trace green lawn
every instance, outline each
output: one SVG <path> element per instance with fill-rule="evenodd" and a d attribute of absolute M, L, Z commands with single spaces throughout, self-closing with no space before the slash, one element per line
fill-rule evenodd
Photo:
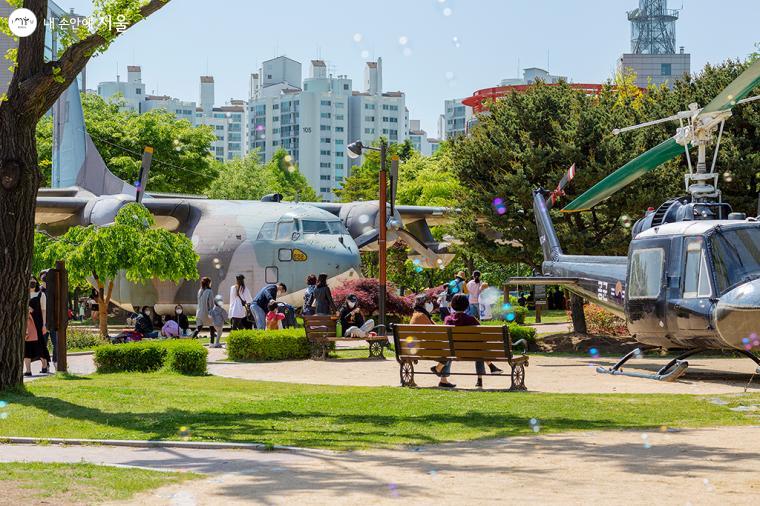
<path fill-rule="evenodd" d="M 564 323 L 569 321 L 565 310 L 543 310 L 542 313 L 541 323 Z M 530 311 L 526 317 L 525 324 L 535 324 L 535 311 Z"/>
<path fill-rule="evenodd" d="M 141 492 L 191 479 L 200 478 L 199 474 L 152 471 L 141 469 L 114 467 L 80 463 L 74 464 L 44 463 L 0 463 L 0 487 L 3 491 L 0 502 L 7 504 L 49 503 L 54 504 L 90 504 L 114 500 L 125 500 Z M 44 447 L 39 451 L 44 452 Z"/>
<path fill-rule="evenodd" d="M 529 419 L 536 418 L 546 432 L 591 429 L 642 429 L 662 426 L 687 427 L 748 424 L 756 421 L 745 414 L 730 411 L 728 407 L 736 404 L 738 398 L 727 398 L 734 404 L 716 405 L 701 397 L 686 395 L 594 395 L 453 391 L 422 389 L 351 387 L 258 382 L 215 377 L 184 377 L 170 373 L 49 377 L 29 383 L 25 394 L 4 394 L 0 399 L 8 402 L 6 419 L 0 419 L 0 436 L 19 436 L 124 439 L 180 439 L 257 442 L 269 444 L 344 449 L 411 444 L 425 444 L 532 434 Z M 740 400 L 760 402 L 760 395 L 746 395 Z M 189 434 L 180 432 L 180 427 L 188 427 Z"/>

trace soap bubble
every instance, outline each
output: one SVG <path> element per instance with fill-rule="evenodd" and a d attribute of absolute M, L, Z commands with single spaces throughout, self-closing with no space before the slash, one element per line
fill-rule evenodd
<path fill-rule="evenodd" d="M 620 219 L 622 225 L 626 228 L 630 228 L 633 224 L 633 220 L 627 215 L 622 215 Z"/>
<path fill-rule="evenodd" d="M 723 180 L 728 183 L 732 182 L 733 178 L 733 176 L 731 172 L 729 171 L 727 171 L 723 173 Z"/>
<path fill-rule="evenodd" d="M 399 37 L 398 41 L 399 45 L 401 45 L 403 46 L 408 44 L 409 40 L 407 36 L 403 35 Z"/>
<path fill-rule="evenodd" d="M 5 401 L 0 400 L 0 409 L 7 407 L 8 403 Z"/>
<path fill-rule="evenodd" d="M 291 163 L 293 162 L 293 158 L 292 156 L 288 154 L 282 159 L 287 163 Z"/>
<path fill-rule="evenodd" d="M 415 272 L 419 273 L 423 272 L 424 269 L 420 266 L 416 266 L 418 267 L 415 267 Z"/>
<path fill-rule="evenodd" d="M 453 13 L 452 9 L 448 7 L 447 7 L 443 9 L 442 14 L 446 17 L 450 17 Z"/>
<path fill-rule="evenodd" d="M 651 443 L 649 442 L 649 438 L 648 434 L 645 433 L 641 435 L 641 437 L 643 442 L 643 446 L 646 450 L 647 449 L 651 448 Z"/>
<path fill-rule="evenodd" d="M 368 50 L 362 50 L 361 53 L 361 57 L 365 59 L 369 58 L 370 53 L 369 52 Z"/>
<path fill-rule="evenodd" d="M 589 354 L 590 354 L 592 358 L 599 358 L 600 355 L 598 349 L 593 347 L 589 349 Z"/>
<path fill-rule="evenodd" d="M 390 493 L 392 497 L 398 497 L 398 493 L 397 486 L 395 483 L 390 483 L 388 486 Z"/>
<path fill-rule="evenodd" d="M 535 418 L 531 418 L 529 421 L 529 425 L 535 434 L 539 432 L 541 428 L 539 420 Z"/>
<path fill-rule="evenodd" d="M 461 41 L 458 36 L 454 36 L 453 38 L 452 36 L 452 43 L 456 49 L 461 47 Z"/>
<path fill-rule="evenodd" d="M 457 280 L 451 280 L 449 283 L 449 287 L 451 292 L 455 294 L 459 292 L 459 286 L 456 281 Z"/>
<path fill-rule="evenodd" d="M 404 47 L 402 51 L 403 56 L 408 57 L 412 55 L 412 49 L 408 47 Z"/>
<path fill-rule="evenodd" d="M 454 72 L 450 71 L 448 71 L 444 74 L 447 81 L 451 81 L 455 79 L 455 75 Z"/>
<path fill-rule="evenodd" d="M 414 337 L 410 336 L 408 336 L 405 340 L 405 344 L 407 349 L 409 353 L 413 355 L 417 353 L 416 342 Z"/>
<path fill-rule="evenodd" d="M 504 199 L 503 199 L 499 197 L 495 197 L 492 202 L 492 206 L 497 214 L 502 215 L 506 213 L 507 209 Z"/>
<path fill-rule="evenodd" d="M 370 219 L 368 215 L 367 214 L 363 214 L 359 216 L 358 220 L 360 224 L 364 224 L 368 223 Z"/>
<path fill-rule="evenodd" d="M 355 43 L 359 43 L 363 40 L 363 36 L 362 34 L 358 32 L 353 35 L 353 40 Z"/>
<path fill-rule="evenodd" d="M 4 412 L 0 413 L 0 420 L 4 420 L 8 418 L 8 416 L 9 416 L 7 412 Z"/>
<path fill-rule="evenodd" d="M 191 434 L 189 427 L 185 426 L 181 426 L 179 429 L 178 434 L 181 439 L 187 442 L 190 438 Z"/>
<path fill-rule="evenodd" d="M 709 479 L 706 478 L 702 480 L 705 487 L 708 492 L 713 492 L 715 489 L 713 485 L 711 484 Z"/>
<path fill-rule="evenodd" d="M 492 305 L 496 303 L 501 295 L 501 291 L 494 287 L 488 287 L 480 293 L 480 300 L 482 304 L 488 305 Z"/>
<path fill-rule="evenodd" d="M 510 312 L 505 315 L 505 319 L 509 322 L 511 322 L 515 320 L 515 314 L 514 312 Z"/>
<path fill-rule="evenodd" d="M 643 352 L 639 349 L 638 348 L 633 351 L 633 357 L 638 359 L 639 358 L 643 357 Z"/>
<path fill-rule="evenodd" d="M 421 263 L 420 259 L 419 258 L 415 258 L 413 261 L 414 264 L 416 265 L 420 265 Z"/>

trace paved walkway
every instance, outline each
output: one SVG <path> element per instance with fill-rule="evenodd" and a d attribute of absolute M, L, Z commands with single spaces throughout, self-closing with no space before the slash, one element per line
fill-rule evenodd
<path fill-rule="evenodd" d="M 648 433 L 625 431 L 569 433 L 404 449 L 339 453 L 303 450 L 293 452 L 225 451 L 84 447 L 0 445 L 0 461 L 90 462 L 209 473 L 209 478 L 164 488 L 134 498 L 128 504 L 172 505 L 259 504 L 382 504 L 400 500 L 418 504 L 485 504 L 524 503 L 547 504 L 591 504 L 595 503 L 644 504 L 757 504 L 760 500 L 760 479 L 757 474 L 757 464 L 760 460 L 760 426 Z"/>

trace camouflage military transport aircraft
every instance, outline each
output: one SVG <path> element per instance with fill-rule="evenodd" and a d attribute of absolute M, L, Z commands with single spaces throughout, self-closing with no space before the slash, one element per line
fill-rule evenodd
<path fill-rule="evenodd" d="M 155 217 L 157 225 L 189 236 L 200 258 L 198 266 L 200 276 L 210 276 L 215 290 L 226 298 L 237 274 L 245 275 L 247 283 L 253 293 L 266 283 L 284 282 L 290 293 L 283 300 L 298 306 L 307 273 L 328 273 L 332 284 L 360 274 L 360 250 L 376 249 L 378 232 L 378 202 L 334 203 L 290 203 L 271 198 L 260 201 L 222 201 L 190 196 L 147 194 L 141 201 Z M 79 90 L 75 82 L 54 108 L 55 119 L 53 188 L 40 190 L 37 202 L 36 224 L 55 236 L 76 225 L 105 225 L 112 222 L 119 209 L 136 198 L 136 188 L 113 175 L 107 168 L 85 128 Z M 428 225 L 445 221 L 446 208 L 398 206 L 390 221 L 388 245 L 401 238 L 413 249 L 423 265 L 432 267 L 447 264 L 453 257 L 445 252 L 447 244 L 434 241 Z M 150 305 L 159 313 L 173 312 L 175 304 L 181 304 L 194 313 L 198 281 L 186 281 L 179 283 L 154 281 L 146 284 L 133 284 L 122 277 L 115 282 L 113 303 L 130 310 L 135 306 Z"/>

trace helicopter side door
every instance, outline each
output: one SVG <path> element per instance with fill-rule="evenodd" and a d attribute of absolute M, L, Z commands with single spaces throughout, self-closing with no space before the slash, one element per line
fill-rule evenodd
<path fill-rule="evenodd" d="M 709 265 L 705 248 L 704 237 L 685 237 L 683 250 L 681 280 L 679 294 L 669 302 L 670 309 L 675 313 L 679 337 L 700 337 L 710 330 L 710 310 L 712 305 L 711 298 L 713 293 L 711 283 Z"/>
<path fill-rule="evenodd" d="M 656 345 L 663 345 L 667 343 L 668 326 L 666 300 L 666 269 L 669 259 L 670 241 L 666 238 L 649 239 L 632 241 L 629 251 L 629 260 L 626 289 L 626 314 L 629 330 L 641 342 Z"/>

